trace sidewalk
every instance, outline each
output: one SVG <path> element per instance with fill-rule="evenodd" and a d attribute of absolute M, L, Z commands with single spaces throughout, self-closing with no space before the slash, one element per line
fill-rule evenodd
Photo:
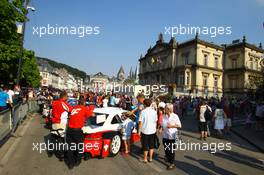
<path fill-rule="evenodd" d="M 264 131 L 257 131 L 253 128 L 246 128 L 245 125 L 236 125 L 231 128 L 231 131 L 240 137 L 244 139 L 251 144 L 256 147 L 259 151 L 264 152 Z"/>
<path fill-rule="evenodd" d="M 264 153 L 264 131 L 256 131 L 254 127 L 246 128 L 245 123 L 246 119 L 245 115 L 237 114 L 236 114 L 232 122 L 232 124 L 231 131 L 239 137 L 245 140 L 250 144 L 256 148 L 261 152 Z M 186 119 L 190 121 L 186 122 L 186 120 L 183 120 L 184 124 L 183 127 L 189 131 L 191 131 L 195 132 L 196 128 L 194 120 L 190 122 L 192 116 L 193 117 L 194 117 L 191 111 L 188 111 L 188 117 L 190 118 Z"/>

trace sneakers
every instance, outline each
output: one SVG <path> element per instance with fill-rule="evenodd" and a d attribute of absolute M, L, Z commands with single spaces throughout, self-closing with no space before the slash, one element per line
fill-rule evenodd
<path fill-rule="evenodd" d="M 147 162 L 148 164 L 148 160 L 140 159 L 139 160 L 139 161 L 146 164 Z"/>
<path fill-rule="evenodd" d="M 167 168 L 167 170 L 171 170 L 175 168 L 175 165 L 174 164 L 170 164 Z"/>

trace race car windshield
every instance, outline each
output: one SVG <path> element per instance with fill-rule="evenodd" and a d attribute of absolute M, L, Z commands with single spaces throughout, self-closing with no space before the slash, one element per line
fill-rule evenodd
<path fill-rule="evenodd" d="M 103 126 L 103 125 L 105 121 L 108 117 L 109 115 L 107 114 L 95 113 L 95 115 L 91 117 L 89 117 L 86 121 L 85 126 L 92 126 L 90 125 L 95 126 Z M 104 120 L 101 118 L 105 118 Z"/>

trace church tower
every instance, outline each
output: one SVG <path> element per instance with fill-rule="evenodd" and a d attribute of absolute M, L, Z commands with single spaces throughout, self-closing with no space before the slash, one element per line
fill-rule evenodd
<path fill-rule="evenodd" d="M 124 66 L 121 66 L 117 74 L 117 78 L 119 81 L 123 81 L 125 78 L 125 73 L 123 67 Z"/>

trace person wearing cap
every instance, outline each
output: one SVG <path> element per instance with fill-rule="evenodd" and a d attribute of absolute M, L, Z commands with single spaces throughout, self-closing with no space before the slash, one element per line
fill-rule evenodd
<path fill-rule="evenodd" d="M 84 99 L 80 99 L 77 106 L 73 107 L 71 114 L 69 118 L 68 126 L 66 136 L 67 134 L 67 136 L 66 140 L 69 145 L 70 148 L 72 144 L 75 148 L 79 148 L 75 150 L 68 149 L 66 155 L 67 162 L 70 169 L 71 169 L 75 166 L 78 166 L 81 162 L 81 155 L 83 152 L 84 147 L 80 149 L 80 144 L 84 144 L 84 135 L 82 129 L 83 128 L 85 123 L 85 119 L 93 115 L 93 109 L 85 106 L 85 101 Z"/>

